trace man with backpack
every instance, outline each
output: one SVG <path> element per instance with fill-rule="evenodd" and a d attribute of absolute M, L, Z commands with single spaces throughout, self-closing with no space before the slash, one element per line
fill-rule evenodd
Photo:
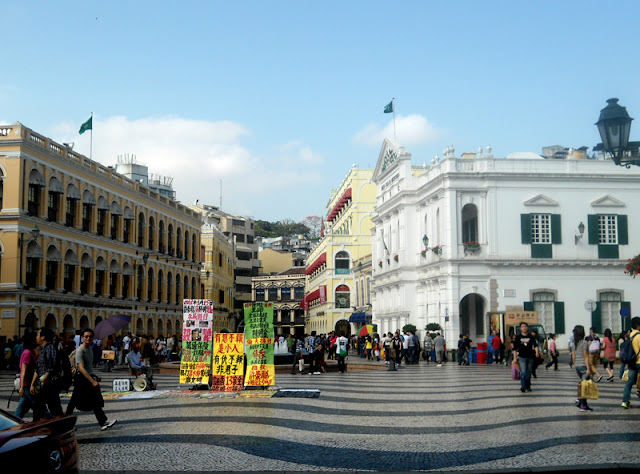
<path fill-rule="evenodd" d="M 632 330 L 628 338 L 620 347 L 620 356 L 621 362 L 628 364 L 628 379 L 625 386 L 623 394 L 623 401 L 621 406 L 626 409 L 631 408 L 630 398 L 632 386 L 637 383 L 638 373 L 638 365 L 640 362 L 640 317 L 634 317 L 631 321 L 631 326 Z M 640 397 L 640 390 L 637 395 Z"/>
<path fill-rule="evenodd" d="M 600 360 L 601 342 L 593 327 L 590 327 L 590 335 L 586 339 L 588 346 L 589 364 L 591 368 L 592 372 L 592 377 L 595 382 L 600 382 L 603 376 L 599 374 L 597 370 Z"/>
<path fill-rule="evenodd" d="M 59 380 L 60 376 L 60 362 L 58 351 L 53 342 L 54 334 L 50 328 L 46 327 L 42 327 L 38 332 L 36 336 L 36 344 L 41 347 L 37 360 L 37 367 L 32 379 L 30 389 L 30 393 L 35 396 L 37 395 L 33 410 L 34 416 L 33 420 L 36 421 L 44 417 L 46 407 L 52 416 L 62 416 L 62 409 L 59 396 L 60 386 Z"/>

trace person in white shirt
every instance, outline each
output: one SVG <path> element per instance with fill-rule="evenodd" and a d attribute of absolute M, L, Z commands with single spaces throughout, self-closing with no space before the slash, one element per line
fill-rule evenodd
<path fill-rule="evenodd" d="M 337 356 L 339 373 L 343 374 L 346 370 L 346 358 L 348 353 L 348 349 L 349 341 L 345 336 L 344 331 L 341 331 L 340 336 L 336 341 L 337 345 L 336 356 Z"/>

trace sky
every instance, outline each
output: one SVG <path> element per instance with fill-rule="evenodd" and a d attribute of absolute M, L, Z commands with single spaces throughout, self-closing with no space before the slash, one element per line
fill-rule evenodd
<path fill-rule="evenodd" d="M 594 123 L 609 97 L 617 97 L 633 117 L 640 116 L 639 1 L 561 1 L 286 1 L 69 1 L 57 2 L 24 0 L 3 3 L 0 24 L 4 45 L 0 70 L 0 124 L 20 123 L 58 142 L 74 142 L 74 151 L 90 155 L 90 133 L 78 134 L 79 126 L 94 113 L 92 158 L 105 165 L 115 165 L 118 155 L 133 155 L 153 173 L 172 177 L 178 201 L 220 205 L 228 213 L 272 221 L 326 214 L 331 192 L 340 186 L 352 166 L 374 169 L 384 137 L 393 138 L 393 117 L 382 110 L 394 97 L 397 142 L 411 152 L 416 165 L 428 163 L 447 146 L 454 145 L 457 155 L 491 145 L 495 157 L 521 151 L 541 153 L 542 146 L 594 147 L 600 140 Z M 640 140 L 640 133 L 631 129 L 631 140 Z"/>

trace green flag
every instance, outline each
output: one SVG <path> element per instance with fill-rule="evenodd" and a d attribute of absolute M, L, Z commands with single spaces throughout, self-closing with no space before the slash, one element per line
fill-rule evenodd
<path fill-rule="evenodd" d="M 384 113 L 393 113 L 393 99 L 391 102 L 384 107 Z"/>
<path fill-rule="evenodd" d="M 92 130 L 92 117 L 90 117 L 86 122 L 82 124 L 79 130 L 79 134 L 81 135 L 82 134 L 86 131 L 88 130 Z"/>

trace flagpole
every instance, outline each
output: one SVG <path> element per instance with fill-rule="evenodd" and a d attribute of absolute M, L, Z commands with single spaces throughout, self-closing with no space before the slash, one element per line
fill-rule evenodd
<path fill-rule="evenodd" d="M 395 98 L 392 98 L 392 109 L 393 115 L 394 133 L 394 141 L 396 141 L 396 129 L 395 110 L 395 106 L 394 102 Z"/>
<path fill-rule="evenodd" d="M 91 127 L 90 144 L 90 159 L 92 159 L 92 145 L 93 127 L 93 112 L 91 112 Z"/>

